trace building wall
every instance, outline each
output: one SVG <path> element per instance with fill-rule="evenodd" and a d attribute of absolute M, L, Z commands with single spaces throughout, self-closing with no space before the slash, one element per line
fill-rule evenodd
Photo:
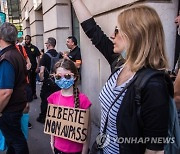
<path fill-rule="evenodd" d="M 72 34 L 71 17 L 71 15 L 70 2 L 66 0 L 53 0 L 49 3 L 47 3 L 47 0 L 43 0 L 43 12 L 44 30 L 44 40 L 45 40 L 49 37 L 55 37 L 57 41 L 57 43 L 56 48 L 58 52 L 67 50 L 66 44 L 66 38 L 70 35 Z"/>

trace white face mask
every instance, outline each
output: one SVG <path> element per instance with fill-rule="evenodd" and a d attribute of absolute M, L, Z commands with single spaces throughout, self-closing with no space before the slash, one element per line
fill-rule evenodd
<path fill-rule="evenodd" d="M 125 60 L 126 58 L 126 50 L 123 50 L 121 53 L 122 56 Z"/>

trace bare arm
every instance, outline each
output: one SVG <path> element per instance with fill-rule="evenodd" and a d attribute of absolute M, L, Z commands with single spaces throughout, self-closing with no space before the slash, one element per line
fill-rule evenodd
<path fill-rule="evenodd" d="M 40 62 L 40 56 L 38 56 L 37 59 L 37 66 L 36 71 L 38 74 Z"/>
<path fill-rule="evenodd" d="M 31 66 L 31 63 L 28 57 L 26 59 L 26 64 L 27 62 L 26 66 L 27 70 L 30 70 Z"/>
<path fill-rule="evenodd" d="M 88 134 L 87 134 L 87 139 L 86 142 L 83 144 L 82 154 L 88 154 L 89 143 L 90 143 L 90 136 L 91 136 L 91 117 L 89 113 L 89 122 L 88 122 Z M 89 112 L 90 113 L 90 112 Z"/>
<path fill-rule="evenodd" d="M 45 68 L 46 67 L 42 66 L 40 68 L 40 74 L 39 72 L 40 80 L 41 81 L 45 80 L 44 79 L 44 74 Z"/>
<path fill-rule="evenodd" d="M 179 70 L 174 84 L 174 98 L 176 105 L 177 108 L 180 109 L 180 72 Z"/>
<path fill-rule="evenodd" d="M 147 149 L 146 148 L 145 154 L 164 154 L 164 151 L 155 151 Z"/>
<path fill-rule="evenodd" d="M 81 23 L 86 20 L 92 17 L 91 13 L 90 12 L 83 2 L 81 1 L 83 0 L 71 0 L 73 6 L 76 13 L 78 19 L 80 23 Z"/>
<path fill-rule="evenodd" d="M 2 112 L 7 105 L 11 96 L 11 95 L 13 91 L 13 89 L 0 89 L 0 99 L 1 97 L 0 102 L 0 112 Z"/>

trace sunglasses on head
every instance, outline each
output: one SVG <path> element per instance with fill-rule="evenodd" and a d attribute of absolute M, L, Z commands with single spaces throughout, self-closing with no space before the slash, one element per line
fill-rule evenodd
<path fill-rule="evenodd" d="M 114 36 L 116 37 L 119 32 L 119 30 L 117 26 L 116 25 L 114 32 Z"/>
<path fill-rule="evenodd" d="M 66 79 L 70 79 L 75 75 L 71 74 L 63 74 L 65 75 L 60 74 L 56 74 L 55 77 L 55 79 L 59 80 L 60 79 L 63 77 Z"/>

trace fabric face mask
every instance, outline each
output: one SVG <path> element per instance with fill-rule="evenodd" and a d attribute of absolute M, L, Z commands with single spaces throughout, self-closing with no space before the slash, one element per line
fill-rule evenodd
<path fill-rule="evenodd" d="M 126 51 L 124 49 L 121 54 L 124 59 L 126 59 Z"/>
<path fill-rule="evenodd" d="M 59 87 L 62 89 L 69 89 L 74 83 L 74 78 L 72 77 L 69 79 L 67 79 L 63 77 L 60 79 L 56 79 L 55 77 L 55 82 L 58 86 Z"/>

